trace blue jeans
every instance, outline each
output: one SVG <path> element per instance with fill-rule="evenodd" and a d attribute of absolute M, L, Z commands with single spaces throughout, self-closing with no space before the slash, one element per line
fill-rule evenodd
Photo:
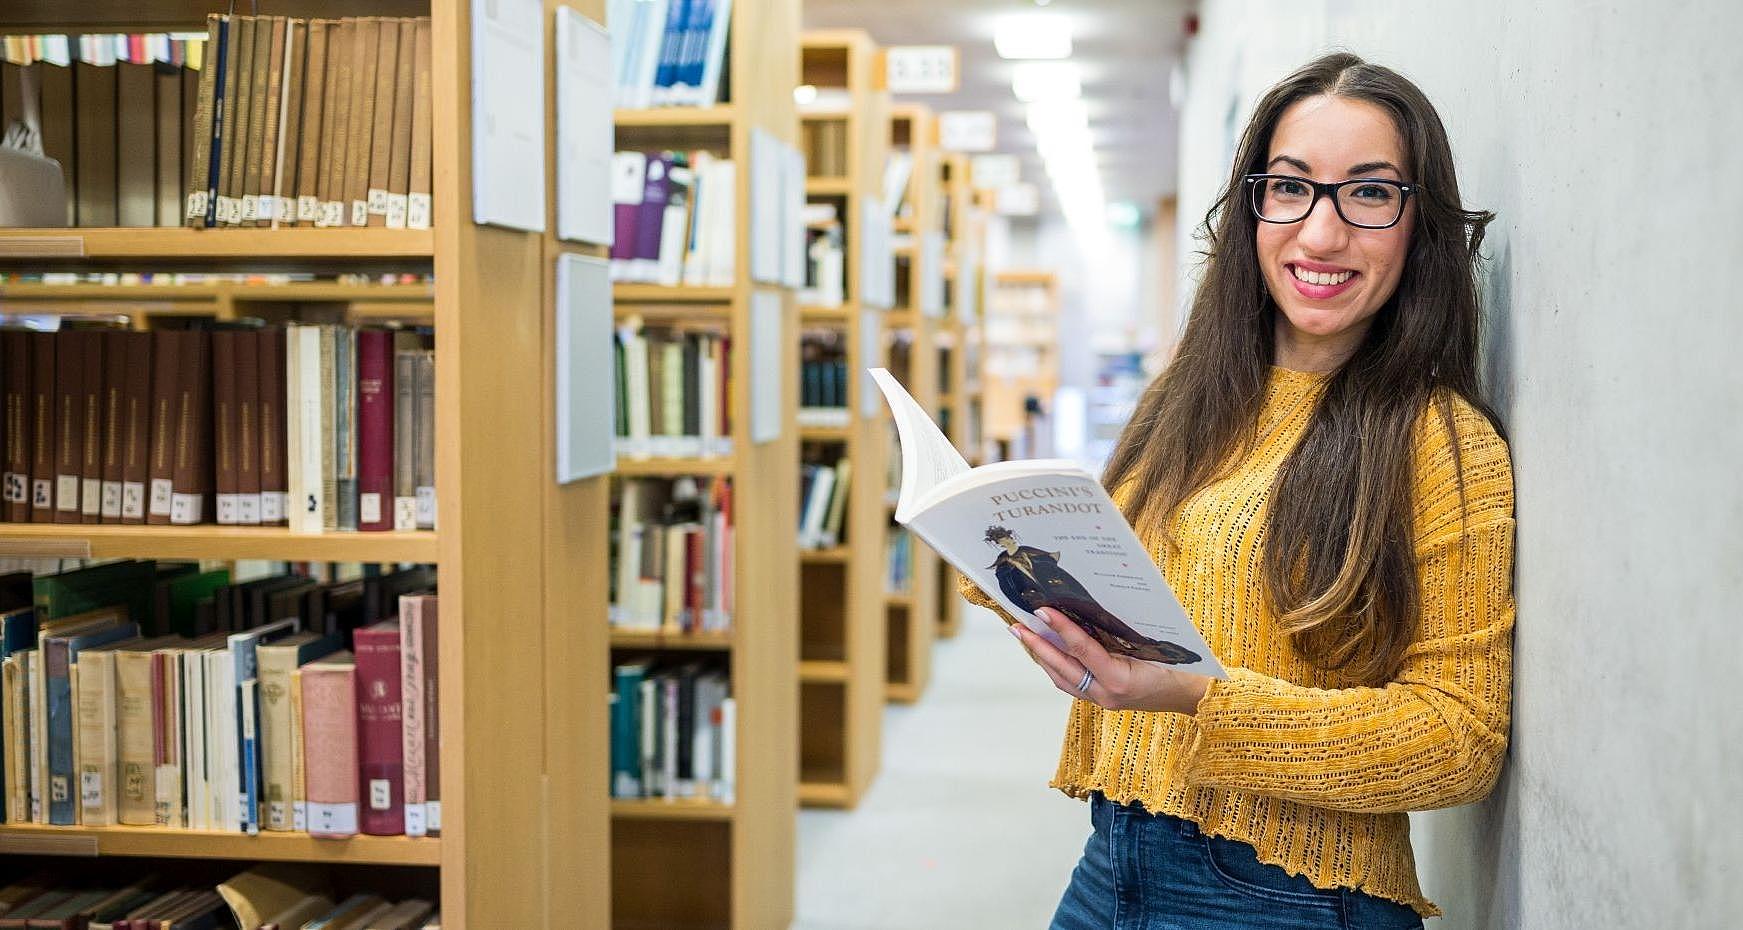
<path fill-rule="evenodd" d="M 1353 889 L 1323 890 L 1279 867 L 1259 862 L 1251 844 L 1202 834 L 1193 822 L 1167 815 L 1152 815 L 1137 804 L 1118 805 L 1097 792 L 1091 796 L 1092 834 L 1050 925 L 1052 930 L 1408 930 L 1421 930 L 1421 920 L 1412 908 Z"/>

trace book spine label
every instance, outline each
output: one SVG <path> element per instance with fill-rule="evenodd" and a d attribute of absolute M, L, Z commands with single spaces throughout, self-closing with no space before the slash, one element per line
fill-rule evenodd
<path fill-rule="evenodd" d="M 314 836 L 347 837 L 357 835 L 360 826 L 358 804 L 318 802 L 310 800 L 306 805 L 306 831 Z"/>

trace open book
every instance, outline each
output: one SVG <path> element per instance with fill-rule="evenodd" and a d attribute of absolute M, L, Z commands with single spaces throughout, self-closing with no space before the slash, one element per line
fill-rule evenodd
<path fill-rule="evenodd" d="M 1111 652 L 1225 679 L 1226 675 L 1117 507 L 1094 477 L 1067 460 L 1031 460 L 994 463 L 971 469 L 909 393 L 883 368 L 869 370 L 891 407 L 900 439 L 902 475 L 896 518 L 1031 630 L 1058 644 L 1060 639 L 1031 611 L 1044 606 L 1059 610 Z"/>

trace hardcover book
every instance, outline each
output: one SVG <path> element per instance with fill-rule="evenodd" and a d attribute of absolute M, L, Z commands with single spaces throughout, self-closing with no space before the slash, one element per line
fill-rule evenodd
<path fill-rule="evenodd" d="M 1060 638 L 1032 611 L 1048 606 L 1065 615 L 1110 652 L 1218 678 L 1227 677 L 1147 552 L 1097 479 L 1069 460 L 1024 460 L 993 463 L 972 469 L 903 387 L 886 369 L 870 369 L 893 413 L 899 435 L 902 478 L 895 517 L 1033 632 L 1061 646 Z"/>

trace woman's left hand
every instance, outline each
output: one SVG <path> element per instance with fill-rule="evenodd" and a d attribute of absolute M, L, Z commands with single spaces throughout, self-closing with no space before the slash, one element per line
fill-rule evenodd
<path fill-rule="evenodd" d="M 1008 626 L 1037 664 L 1041 666 L 1058 689 L 1072 697 L 1089 701 L 1108 710 L 1163 711 L 1193 715 L 1212 678 L 1110 653 L 1062 613 L 1044 606 L 1035 612 L 1065 642 L 1065 652 L 1018 622 Z M 1086 690 L 1078 691 L 1086 670 L 1093 676 Z"/>

